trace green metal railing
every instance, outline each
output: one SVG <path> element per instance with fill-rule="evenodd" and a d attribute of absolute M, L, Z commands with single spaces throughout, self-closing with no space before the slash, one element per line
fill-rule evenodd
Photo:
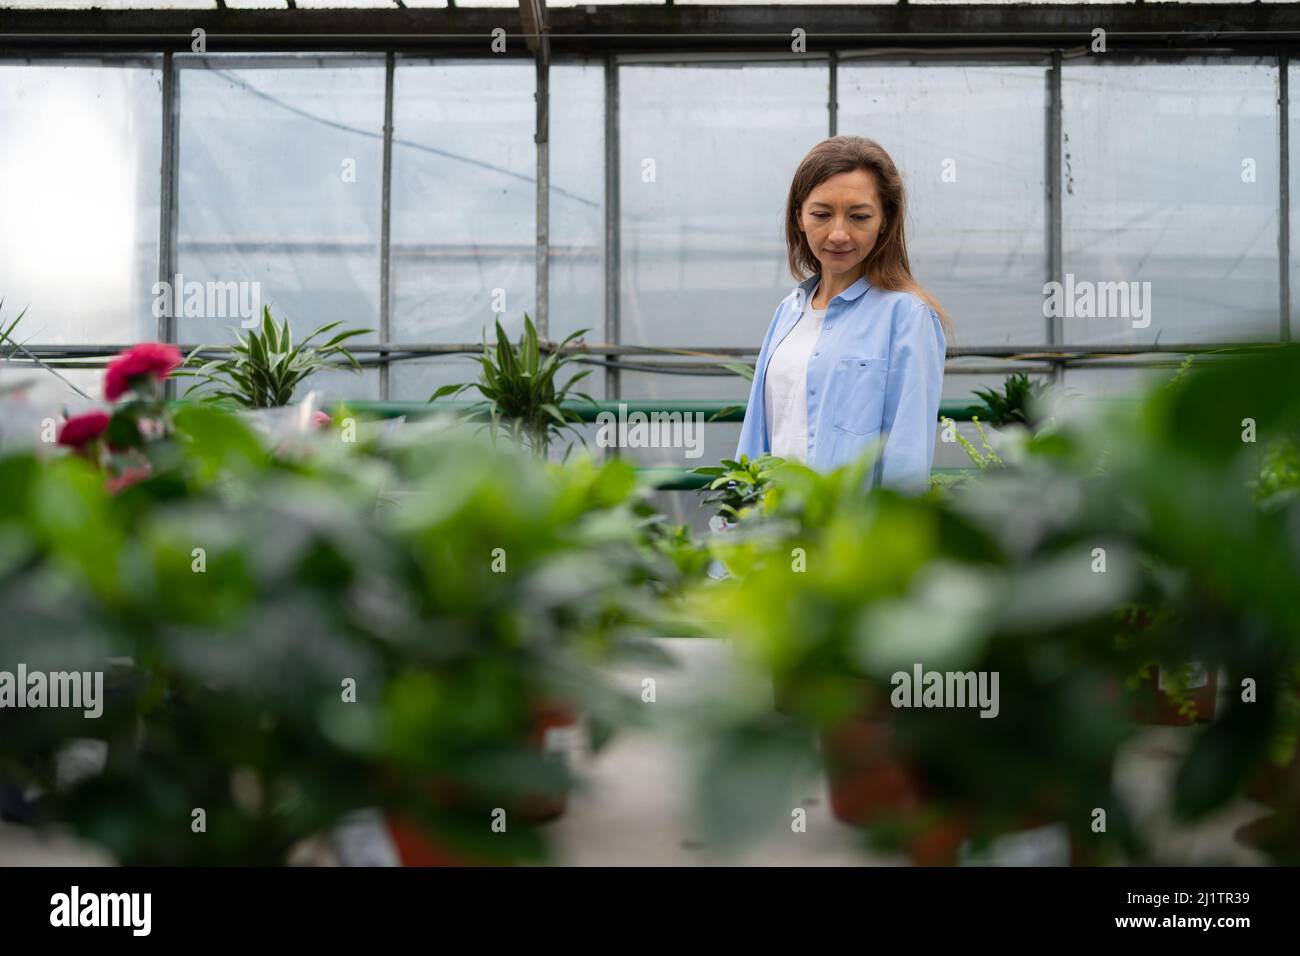
<path fill-rule="evenodd" d="M 704 414 L 706 422 L 739 423 L 744 419 L 746 401 L 624 399 L 615 401 L 601 401 L 593 404 L 572 399 L 561 404 L 564 409 L 574 411 L 583 422 L 595 422 L 600 412 L 608 412 L 617 416 L 621 405 L 627 415 L 637 411 L 645 414 L 660 413 Z M 356 412 L 384 418 L 404 417 L 419 418 L 440 412 L 469 413 L 478 402 L 470 400 L 440 400 L 432 404 L 416 401 L 367 401 L 325 402 L 327 408 L 341 403 Z M 972 420 L 968 409 L 979 400 L 962 399 L 942 401 L 939 414 L 960 421 Z"/>
<path fill-rule="evenodd" d="M 625 399 L 616 401 L 601 401 L 594 404 L 575 400 L 563 402 L 562 408 L 573 410 L 581 421 L 594 423 L 603 411 L 618 416 L 621 405 L 625 416 L 634 412 L 646 414 L 661 413 L 690 415 L 703 414 L 705 422 L 728 423 L 743 423 L 746 402 L 742 401 Z M 360 414 L 383 418 L 409 417 L 420 418 L 442 412 L 464 414 L 474 418 L 485 417 L 482 413 L 475 415 L 472 408 L 479 402 L 462 400 L 440 400 L 432 404 L 414 401 L 365 401 L 325 402 L 326 409 L 341 404 Z M 637 469 L 639 475 L 658 490 L 699 490 L 711 480 L 705 476 L 694 474 L 690 468 L 666 466 L 648 466 Z M 971 421 L 970 408 L 979 401 L 971 399 L 942 401 L 938 415 L 958 421 Z M 963 474 L 973 470 L 969 468 L 935 468 L 932 474 Z"/>

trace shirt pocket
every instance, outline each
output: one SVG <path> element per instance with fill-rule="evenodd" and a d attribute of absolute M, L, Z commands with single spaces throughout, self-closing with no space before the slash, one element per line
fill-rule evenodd
<path fill-rule="evenodd" d="M 833 394 L 834 400 L 832 422 L 835 429 L 857 437 L 869 437 L 879 434 L 882 426 L 888 362 L 883 358 L 863 356 L 841 358 L 837 361 L 834 372 Z"/>

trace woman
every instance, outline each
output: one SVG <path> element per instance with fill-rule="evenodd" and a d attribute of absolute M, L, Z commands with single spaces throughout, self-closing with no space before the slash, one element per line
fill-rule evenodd
<path fill-rule="evenodd" d="M 835 136 L 816 145 L 796 169 L 786 209 L 786 235 L 790 267 L 800 285 L 779 304 L 760 351 L 737 451 L 753 458 L 764 452 L 801 461 L 818 470 L 829 470 L 856 459 L 883 436 L 883 447 L 872 472 L 871 484 L 915 493 L 926 489 L 933 455 L 949 325 L 942 307 L 911 277 L 904 235 L 905 195 L 901 177 L 885 149 L 864 137 Z"/>

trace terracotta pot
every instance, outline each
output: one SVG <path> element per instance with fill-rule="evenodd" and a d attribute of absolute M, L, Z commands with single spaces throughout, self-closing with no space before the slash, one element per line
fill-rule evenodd
<path fill-rule="evenodd" d="M 875 686 L 865 681 L 854 681 L 863 694 L 863 712 L 821 730 L 821 742 L 832 812 L 839 822 L 865 828 L 889 818 L 917 818 L 927 804 L 926 786 L 918 771 L 892 749 L 892 712 Z M 969 821 L 976 815 L 972 808 L 932 822 L 909 839 L 906 851 L 912 863 L 919 866 L 948 866 L 960 863 L 962 846 L 973 832 Z M 1009 837 L 1052 824 L 1050 812 L 1027 818 L 1000 836 Z M 1088 865 L 1091 855 L 1070 835 L 1069 858 L 1070 865 Z M 790 690 L 798 690 L 787 685 L 787 702 Z"/>
<path fill-rule="evenodd" d="M 529 738 L 530 745 L 545 755 L 555 755 L 557 759 L 565 760 L 571 735 L 576 732 L 579 721 L 578 715 L 564 705 L 546 704 L 537 708 L 534 726 Z M 562 816 L 567 808 L 567 797 L 565 793 L 529 795 L 523 798 L 514 813 L 528 823 L 548 822 Z"/>
<path fill-rule="evenodd" d="M 499 865 L 504 861 L 473 858 L 446 846 L 416 823 L 400 816 L 387 816 L 386 825 L 401 864 L 405 866 L 470 866 Z M 527 738 L 529 746 L 544 754 L 564 753 L 567 738 L 577 726 L 579 718 L 571 709 L 561 704 L 547 702 L 535 706 L 533 725 Z M 547 822 L 561 816 L 567 808 L 567 797 L 563 793 L 526 795 L 513 804 L 507 802 L 507 819 L 517 819 L 529 824 Z M 445 805 L 461 799 L 455 786 L 434 785 L 432 798 Z"/>
<path fill-rule="evenodd" d="M 428 834 L 426 830 L 407 818 L 389 815 L 385 819 L 386 830 L 396 850 L 400 865 L 407 867 L 447 867 L 492 865 L 490 861 L 479 860 L 449 848 L 435 837 Z"/>
<path fill-rule="evenodd" d="M 854 826 L 867 827 L 887 817 L 908 817 L 919 813 L 926 803 L 923 782 L 910 766 L 891 752 L 889 723 L 863 720 L 849 720 L 823 731 L 822 742 L 832 813 L 841 822 Z M 913 866 L 953 866 L 961 862 L 961 849 L 971 834 L 968 813 L 933 821 L 909 840 L 906 851 Z M 1007 831 L 1004 837 L 1027 832 L 1049 824 L 1050 820 L 1031 818 Z M 1075 840 L 1071 837 L 1069 855 L 1071 866 L 1087 863 Z"/>
<path fill-rule="evenodd" d="M 822 753 L 825 764 L 832 813 L 841 822 L 855 826 L 871 825 L 883 816 L 916 812 L 922 801 L 919 781 L 911 768 L 894 754 L 890 746 L 891 728 L 889 723 L 855 718 L 824 729 L 821 734 Z"/>

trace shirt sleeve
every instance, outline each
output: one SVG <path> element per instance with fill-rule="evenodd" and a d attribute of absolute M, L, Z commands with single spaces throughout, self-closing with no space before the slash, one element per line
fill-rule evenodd
<path fill-rule="evenodd" d="M 760 348 L 735 456 L 737 461 L 743 453 L 752 460 L 770 449 L 770 440 L 767 432 L 766 415 L 760 414 L 760 403 L 765 399 L 760 388 L 762 376 L 758 373 L 764 366 L 784 300 L 777 307 Z"/>
<path fill-rule="evenodd" d="M 940 320 L 932 308 L 923 302 L 895 322 L 891 340 L 882 429 L 888 436 L 876 466 L 879 486 L 909 493 L 923 493 L 927 487 L 934 451 L 946 353 L 946 340 Z"/>

